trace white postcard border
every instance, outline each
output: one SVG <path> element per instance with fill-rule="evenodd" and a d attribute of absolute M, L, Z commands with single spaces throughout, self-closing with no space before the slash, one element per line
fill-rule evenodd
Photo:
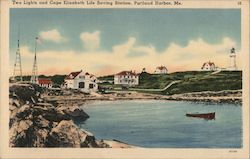
<path fill-rule="evenodd" d="M 180 8 L 178 9 L 187 8 L 241 8 L 242 12 L 241 13 L 241 47 L 246 58 L 243 61 L 245 65 L 243 69 L 243 111 L 243 131 L 244 129 L 243 138 L 243 148 L 239 149 L 180 149 L 169 148 L 151 149 L 145 148 L 123 149 L 115 149 L 73 148 L 9 148 L 8 127 L 9 114 L 8 105 L 8 92 L 9 58 L 8 54 L 9 50 L 9 8 L 57 8 L 56 6 L 46 5 L 41 6 L 33 5 L 27 6 L 23 5 L 17 6 L 11 4 L 7 0 L 3 0 L 1 3 L 1 88 L 0 92 L 1 108 L 1 150 L 0 157 L 5 158 L 79 158 L 188 158 L 192 159 L 199 158 L 210 159 L 221 158 L 219 159 L 228 158 L 242 159 L 249 157 L 249 90 L 249 76 L 250 72 L 249 65 L 249 0 L 233 0 L 229 1 L 225 0 L 201 1 L 202 0 L 187 1 L 181 0 L 182 4 L 181 6 L 154 6 L 154 8 Z M 72 5 L 68 6 L 58 6 L 61 8 L 100 8 L 100 6 L 77 6 Z M 152 6 L 130 6 L 130 8 L 152 8 Z M 105 8 L 114 8 L 111 6 L 101 6 Z M 124 8 L 124 6 L 115 6 L 115 8 Z"/>

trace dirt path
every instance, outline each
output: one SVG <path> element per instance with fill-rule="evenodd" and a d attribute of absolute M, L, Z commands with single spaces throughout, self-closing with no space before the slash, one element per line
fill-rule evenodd
<path fill-rule="evenodd" d="M 167 85 L 167 86 L 162 89 L 141 89 L 137 88 L 139 89 L 135 88 L 131 88 L 128 90 L 137 91 L 142 91 L 155 92 L 159 92 L 164 91 L 171 87 L 173 85 L 182 81 L 180 80 L 176 81 L 173 81 Z"/>

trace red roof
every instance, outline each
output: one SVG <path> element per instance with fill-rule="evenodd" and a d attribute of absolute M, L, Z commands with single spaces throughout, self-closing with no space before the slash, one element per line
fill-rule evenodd
<path fill-rule="evenodd" d="M 157 69 L 161 70 L 165 70 L 163 69 L 167 70 L 168 69 L 164 66 L 160 66 L 158 67 L 157 68 Z"/>
<path fill-rule="evenodd" d="M 76 72 L 72 72 L 64 79 L 73 79 L 83 71 L 81 70 L 81 71 Z"/>
<path fill-rule="evenodd" d="M 116 74 L 117 75 L 130 75 L 137 76 L 139 75 L 134 72 L 130 71 L 123 71 Z"/>
<path fill-rule="evenodd" d="M 51 79 L 47 78 L 39 78 L 38 81 L 39 84 L 52 84 L 52 83 Z"/>

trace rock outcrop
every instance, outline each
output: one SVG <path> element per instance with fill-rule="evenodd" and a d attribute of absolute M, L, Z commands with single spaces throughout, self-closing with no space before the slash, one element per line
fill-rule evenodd
<path fill-rule="evenodd" d="M 97 141 L 99 146 L 106 148 L 140 148 L 120 141 L 113 139 L 115 140 L 103 140 Z"/>
<path fill-rule="evenodd" d="M 98 147 L 97 142 L 96 144 L 95 138 L 91 133 L 81 130 L 77 127 L 75 125 L 72 120 L 62 120 L 57 126 L 53 128 L 49 134 L 49 137 L 48 142 L 49 140 L 48 146 L 51 147 Z"/>
<path fill-rule="evenodd" d="M 84 112 L 81 108 L 78 107 L 80 106 L 75 105 L 71 106 L 59 105 L 57 108 L 58 111 L 62 114 L 64 114 L 64 116 L 67 116 L 73 120 L 81 121 L 86 119 L 89 118 L 89 115 Z"/>
<path fill-rule="evenodd" d="M 11 84 L 9 98 L 10 96 L 9 105 L 10 116 L 9 129 L 10 127 L 9 136 L 9 143 L 10 147 L 100 147 L 97 143 L 94 136 L 90 133 L 86 131 L 81 130 L 72 120 L 85 120 L 89 117 L 82 109 L 75 105 L 69 106 L 61 105 L 57 107 L 49 103 L 46 103 L 40 98 L 41 90 L 38 85 L 30 84 Z"/>

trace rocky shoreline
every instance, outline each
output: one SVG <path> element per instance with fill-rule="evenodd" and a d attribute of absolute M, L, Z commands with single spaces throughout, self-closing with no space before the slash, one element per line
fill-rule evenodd
<path fill-rule="evenodd" d="M 83 94 L 85 93 L 69 90 L 65 90 L 62 95 L 50 96 L 44 92 L 38 85 L 32 84 L 10 84 L 9 91 L 9 111 L 10 115 L 9 128 L 9 147 L 74 147 L 113 148 L 129 148 L 136 147 L 117 140 L 110 141 L 108 140 L 96 140 L 93 134 L 85 130 L 81 129 L 74 123 L 78 121 L 84 121 L 88 119 L 89 115 L 85 113 L 80 106 L 90 101 L 101 100 L 172 100 L 198 102 L 221 103 L 230 103 L 241 104 L 242 100 L 242 90 L 234 90 L 215 92 L 201 92 L 181 94 L 168 96 L 125 91 L 106 94 Z"/>
<path fill-rule="evenodd" d="M 133 91 L 114 92 L 107 94 L 90 95 L 81 93 L 74 93 L 58 96 L 51 96 L 45 95 L 43 98 L 49 102 L 61 103 L 76 104 L 76 103 L 82 105 L 88 102 L 89 101 L 100 101 L 105 100 L 109 101 L 116 100 L 165 100 L 182 101 L 199 102 L 220 103 L 224 103 L 241 104 L 242 102 L 242 90 L 227 90 L 223 91 L 217 91 L 219 92 L 208 91 L 200 92 L 188 93 L 172 95 L 160 95 L 156 94 L 140 93 Z"/>
<path fill-rule="evenodd" d="M 215 92 L 211 91 L 197 92 L 180 94 L 174 95 L 167 97 L 168 100 L 185 101 L 197 102 L 201 102 L 218 103 L 227 103 L 238 104 L 242 104 L 242 90 L 224 90 L 226 91 L 221 91 Z"/>
<path fill-rule="evenodd" d="M 36 85 L 32 84 L 10 84 L 9 91 L 9 111 L 10 115 L 9 128 L 9 146 L 12 147 L 74 147 L 78 148 L 82 147 L 86 148 L 90 147 L 97 148 L 110 148 L 114 147 L 123 148 L 135 147 L 116 140 L 112 141 L 104 140 L 97 141 L 93 134 L 87 131 L 80 129 L 75 123 L 75 121 L 83 121 L 90 117 L 76 104 L 70 105 L 66 103 L 48 103 L 41 97 L 42 89 Z"/>

